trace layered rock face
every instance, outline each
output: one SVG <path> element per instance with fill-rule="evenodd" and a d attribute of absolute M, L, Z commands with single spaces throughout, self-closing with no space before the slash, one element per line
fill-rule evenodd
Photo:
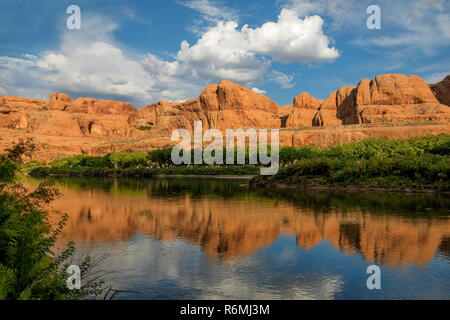
<path fill-rule="evenodd" d="M 153 126 L 152 133 L 162 135 L 168 135 L 175 129 L 182 128 L 193 131 L 193 121 L 202 121 L 205 129 L 215 128 L 223 131 L 234 128 L 277 128 L 281 127 L 281 120 L 279 114 L 279 106 L 273 101 L 267 97 L 230 81 L 222 81 L 218 84 L 208 85 L 197 99 L 193 99 L 182 103 L 171 103 L 163 101 L 149 105 L 139 111 L 136 121 L 136 125 Z"/>
<path fill-rule="evenodd" d="M 61 93 L 62 94 L 52 93 L 47 107 L 52 110 L 65 111 L 71 113 L 84 113 L 93 114 L 116 115 L 122 116 L 136 113 L 136 109 L 131 104 L 119 101 L 105 100 L 98 100 L 90 98 L 80 98 L 73 101 L 67 94 Z"/>
<path fill-rule="evenodd" d="M 357 87 L 351 86 L 343 87 L 329 95 L 314 112 L 311 112 L 311 103 L 296 103 L 297 107 L 287 120 L 287 127 L 304 126 L 329 126 L 353 124 L 405 122 L 436 121 L 450 122 L 450 111 L 447 106 L 449 95 L 449 76 L 441 82 L 430 88 L 419 76 L 393 75 L 387 74 L 378 76 L 371 80 L 363 79 Z M 308 95 L 303 93 L 295 99 L 303 102 Z"/>
<path fill-rule="evenodd" d="M 125 137 L 140 136 L 139 131 L 134 129 L 128 122 L 130 116 L 138 112 L 131 104 L 117 101 L 98 100 L 89 98 L 80 98 L 76 100 L 71 100 L 67 94 L 63 94 L 52 93 L 49 100 L 43 100 L 14 97 L 5 96 L 0 98 L 0 127 L 15 129 L 21 129 L 27 132 L 55 136 L 88 137 Z"/>
<path fill-rule="evenodd" d="M 450 119 L 450 111 L 447 106 L 440 104 L 425 81 L 417 76 L 393 75 L 382 75 L 376 77 L 370 81 L 364 78 L 352 94 L 352 98 L 347 107 L 348 116 L 342 119 L 344 124 L 357 123 L 374 123 L 397 122 L 432 121 L 441 121 L 448 122 Z"/>
<path fill-rule="evenodd" d="M 48 100 L 43 100 L 6 96 L 0 97 L 0 129 L 4 138 L 0 138 L 0 149 L 12 146 L 13 137 L 33 136 L 41 141 L 53 141 L 58 154 L 69 147 L 64 137 L 82 139 L 83 147 L 71 143 L 70 152 L 79 153 L 81 149 L 85 153 L 99 155 L 113 151 L 147 150 L 156 147 L 164 147 L 175 144 L 169 140 L 173 130 L 181 128 L 192 132 L 194 121 L 202 121 L 204 130 L 212 128 L 221 130 L 224 135 L 227 129 L 246 128 L 286 128 L 280 136 L 282 144 L 293 145 L 316 144 L 322 146 L 349 141 L 358 141 L 365 137 L 377 136 L 404 137 L 408 134 L 400 128 L 384 128 L 381 133 L 374 128 L 368 129 L 372 133 L 360 130 L 358 134 L 341 125 L 358 124 L 422 123 L 429 122 L 428 128 L 415 129 L 414 134 L 450 132 L 450 75 L 438 83 L 429 86 L 419 76 L 393 75 L 379 75 L 371 80 L 365 78 L 356 86 L 345 86 L 332 93 L 324 100 L 317 99 L 305 92 L 295 97 L 292 105 L 280 106 L 267 97 L 230 81 L 223 80 L 218 84 L 209 84 L 197 98 L 177 103 L 161 101 L 137 110 L 130 104 L 125 102 L 82 98 L 73 100 L 66 94 L 53 92 Z M 309 131 L 308 127 L 323 127 L 331 126 L 334 131 Z M 102 144 L 103 139 L 110 141 L 108 145 Z M 300 133 L 296 128 L 303 128 Z M 119 147 L 117 141 L 123 144 Z"/>
<path fill-rule="evenodd" d="M 317 99 L 305 91 L 294 98 L 293 106 L 294 108 L 293 112 L 288 116 L 286 123 L 286 127 L 298 127 L 311 126 L 313 125 L 312 120 L 316 114 L 318 109 L 323 103 L 325 101 Z"/>

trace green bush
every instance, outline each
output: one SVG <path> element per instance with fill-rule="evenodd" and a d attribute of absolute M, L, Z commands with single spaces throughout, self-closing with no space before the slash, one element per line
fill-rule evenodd
<path fill-rule="evenodd" d="M 105 157 L 110 163 L 112 168 L 117 169 L 121 169 L 136 168 L 142 166 L 146 166 L 148 163 L 147 155 L 143 153 L 137 152 L 131 153 L 111 153 Z"/>
<path fill-rule="evenodd" d="M 69 216 L 63 214 L 60 221 L 55 227 L 49 223 L 47 205 L 60 194 L 51 184 L 42 183 L 34 190 L 30 191 L 22 185 L 13 183 L 14 177 L 23 161 L 23 156 L 34 150 L 34 144 L 30 141 L 20 141 L 17 145 L 8 150 L 6 154 L 0 155 L 0 299 L 79 299 L 87 296 L 101 294 L 103 282 L 101 280 L 82 285 L 81 290 L 70 290 L 66 283 L 67 278 L 65 261 L 74 254 L 73 243 L 69 245 L 60 255 L 56 256 L 52 252 L 55 242 Z M 86 276 L 92 267 L 88 256 L 81 265 L 81 276 Z"/>
<path fill-rule="evenodd" d="M 281 147 L 279 152 L 280 166 L 279 172 L 273 177 L 262 177 L 258 178 L 260 182 L 285 180 L 291 183 L 304 183 L 308 180 L 320 181 L 324 183 L 350 184 L 376 184 L 380 182 L 384 185 L 390 181 L 396 185 L 402 184 L 414 186 L 418 184 L 447 189 L 449 174 L 450 135 L 445 134 L 431 136 L 392 140 L 386 138 L 378 139 L 369 139 L 321 149 L 314 146 L 294 147 Z M 239 151 L 244 151 L 246 165 L 186 165 L 174 166 L 171 158 L 172 148 L 154 150 L 146 154 L 137 152 L 131 153 L 112 153 L 104 157 L 91 157 L 83 155 L 56 160 L 51 163 L 49 168 L 35 168 L 29 173 L 34 176 L 45 176 L 50 174 L 63 175 L 93 176 L 126 175 L 133 176 L 142 174 L 149 176 L 160 174 L 241 174 L 259 175 L 259 165 L 249 165 L 250 148 L 233 148 L 235 162 Z M 194 150 L 190 150 L 191 162 L 194 158 Z M 226 149 L 222 149 L 224 160 L 226 156 Z M 267 146 L 270 155 L 271 147 Z M 380 177 L 390 177 L 384 180 Z"/>
<path fill-rule="evenodd" d="M 144 131 L 148 131 L 152 130 L 152 126 L 136 126 L 138 127 L 134 127 L 138 130 Z"/>
<path fill-rule="evenodd" d="M 370 139 L 359 142 L 354 142 L 328 148 L 320 149 L 313 147 L 285 147 L 280 149 L 280 161 L 288 165 L 280 168 L 279 172 L 273 177 L 257 177 L 253 183 L 264 184 L 268 182 L 282 181 L 286 183 L 314 184 L 319 183 L 344 185 L 351 184 L 359 184 L 383 187 L 405 187 L 421 189 L 425 187 L 446 190 L 450 190 L 450 135 L 446 134 L 434 135 L 436 136 L 419 137 L 408 140 Z"/>

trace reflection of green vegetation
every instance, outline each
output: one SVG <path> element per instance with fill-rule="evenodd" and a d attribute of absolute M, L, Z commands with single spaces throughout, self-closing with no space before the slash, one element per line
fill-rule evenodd
<path fill-rule="evenodd" d="M 358 209 L 364 213 L 377 214 L 394 214 L 398 215 L 427 217 L 434 216 L 449 216 L 450 199 L 444 195 L 409 194 L 382 192 L 371 192 L 332 190 L 314 190 L 301 188 L 277 190 L 257 188 L 257 193 L 261 196 L 271 199 L 277 199 L 291 202 L 299 207 L 320 212 L 325 212 L 338 211 L 343 213 Z"/>
<path fill-rule="evenodd" d="M 74 190 L 100 189 L 113 195 L 121 195 L 144 196 L 148 194 L 160 197 L 171 197 L 183 194 L 188 194 L 192 197 L 200 197 L 204 195 L 230 198 L 237 196 L 236 190 L 247 190 L 247 188 L 239 188 L 244 182 L 241 180 L 231 180 L 226 183 L 220 183 L 213 179 L 170 178 L 147 179 L 143 178 L 109 178 L 105 177 L 101 178 L 85 177 L 50 177 L 45 179 L 60 188 L 68 188 Z M 28 179 L 33 185 L 42 180 Z"/>
<path fill-rule="evenodd" d="M 102 282 L 97 280 L 85 282 L 80 290 L 69 290 L 66 283 L 67 277 L 66 271 L 68 266 L 63 264 L 74 254 L 74 248 L 72 243 L 58 256 L 53 255 L 52 248 L 67 219 L 67 215 L 62 216 L 61 220 L 56 227 L 51 226 L 48 221 L 49 212 L 46 207 L 59 193 L 51 184 L 41 183 L 32 192 L 14 181 L 24 155 L 27 155 L 34 150 L 34 144 L 30 141 L 21 141 L 5 154 L 0 155 L 0 299 L 71 299 L 82 298 L 88 295 L 101 293 Z M 91 261 L 88 256 L 79 266 L 81 271 L 81 277 L 85 278 L 92 266 Z"/>
<path fill-rule="evenodd" d="M 450 190 L 450 135 L 443 134 L 435 136 L 423 137 L 405 140 L 371 139 L 359 142 L 350 143 L 330 148 L 322 149 L 314 147 L 292 148 L 280 148 L 280 161 L 288 165 L 281 167 L 276 175 L 269 177 L 258 177 L 254 183 L 263 185 L 269 183 L 281 182 L 290 184 L 309 185 L 360 185 L 383 188 L 411 188 L 418 189 L 431 188 L 443 191 Z"/>
<path fill-rule="evenodd" d="M 145 210 L 138 213 L 138 214 L 145 217 L 150 218 L 154 217 L 153 216 L 152 212 L 149 210 Z"/>
<path fill-rule="evenodd" d="M 275 203 L 285 201 L 292 203 L 300 208 L 320 212 L 324 212 L 336 210 L 342 212 L 351 211 L 357 209 L 368 213 L 393 214 L 424 217 L 431 216 L 449 216 L 450 199 L 444 195 L 385 193 L 364 192 L 332 190 L 312 190 L 301 188 L 283 189 L 283 190 L 263 188 L 251 188 L 241 180 L 232 180 L 189 178 L 163 178 L 153 179 L 119 178 L 55 177 L 49 179 L 55 186 L 79 190 L 98 189 L 118 195 L 148 196 L 163 198 L 170 198 L 182 196 L 187 194 L 192 198 L 220 198 L 225 200 Z"/>

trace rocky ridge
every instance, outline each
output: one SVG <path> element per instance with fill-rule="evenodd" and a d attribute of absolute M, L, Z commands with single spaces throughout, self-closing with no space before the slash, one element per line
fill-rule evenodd
<path fill-rule="evenodd" d="M 197 98 L 178 103 L 163 101 L 151 104 L 139 110 L 126 102 L 80 98 L 73 100 L 65 93 L 52 93 L 48 100 L 31 99 L 9 96 L 0 96 L 0 131 L 12 137 L 35 136 L 57 142 L 58 138 L 67 137 L 87 139 L 87 147 L 81 148 L 84 153 L 104 153 L 101 151 L 93 152 L 89 145 L 94 141 L 106 141 L 109 145 L 100 149 L 105 152 L 117 149 L 111 145 L 112 141 L 120 140 L 131 150 L 139 145 L 139 149 L 143 149 L 171 145 L 170 136 L 173 129 L 183 128 L 193 131 L 193 122 L 198 120 L 203 122 L 204 129 L 214 128 L 223 131 L 235 128 L 287 128 L 280 135 L 282 143 L 292 145 L 312 143 L 316 145 L 316 137 L 298 139 L 298 133 L 287 133 L 289 129 L 296 130 L 300 127 L 305 133 L 309 127 L 328 127 L 335 128 L 329 141 L 336 144 L 349 139 L 341 137 L 343 133 L 350 130 L 347 125 L 386 125 L 399 123 L 438 122 L 442 124 L 440 131 L 449 132 L 450 114 L 450 75 L 438 83 L 429 85 L 421 78 L 417 76 L 388 74 L 377 76 L 371 80 L 363 78 L 357 86 L 345 86 L 332 93 L 324 100 L 317 99 L 305 92 L 294 98 L 292 105 L 280 106 L 269 98 L 230 81 L 225 80 L 217 84 L 208 85 Z M 4 137 L 0 141 L 0 149 L 13 142 Z M 396 128 L 392 127 L 383 134 L 390 137 Z M 153 140 L 150 146 L 144 141 Z M 315 132 L 319 137 L 323 133 Z"/>

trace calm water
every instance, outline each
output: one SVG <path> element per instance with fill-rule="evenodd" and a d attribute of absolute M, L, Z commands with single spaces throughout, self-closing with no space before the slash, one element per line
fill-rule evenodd
<path fill-rule="evenodd" d="M 408 299 L 427 298 L 450 299 L 450 200 L 448 196 L 436 196 L 312 190 L 270 190 L 252 189 L 243 180 L 186 179 L 178 178 L 156 179 L 104 179 L 65 178 L 53 180 L 63 195 L 53 206 L 60 211 L 69 214 L 69 220 L 59 242 L 61 246 L 72 240 L 76 243 L 78 255 L 88 254 L 94 257 L 106 257 L 101 266 L 108 273 L 106 277 L 108 284 L 117 289 L 135 291 L 119 295 L 123 299 Z M 381 266 L 381 290 L 368 290 L 366 268 L 373 263 Z"/>

